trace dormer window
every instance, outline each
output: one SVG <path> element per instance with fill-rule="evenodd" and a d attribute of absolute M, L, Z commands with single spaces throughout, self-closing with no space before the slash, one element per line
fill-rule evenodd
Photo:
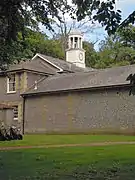
<path fill-rule="evenodd" d="M 16 77 L 15 79 L 15 74 L 13 74 L 8 77 L 7 78 L 7 93 L 15 93 L 16 91 L 16 79 L 15 81 Z"/>

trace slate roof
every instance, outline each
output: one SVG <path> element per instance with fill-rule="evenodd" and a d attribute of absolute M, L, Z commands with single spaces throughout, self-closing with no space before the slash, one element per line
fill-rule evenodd
<path fill-rule="evenodd" d="M 38 59 L 34 60 L 31 60 L 23 61 L 17 64 L 18 63 L 10 65 L 8 71 L 25 70 L 23 69 L 27 70 L 36 71 L 42 73 L 50 74 L 54 74 L 58 72 L 59 70 L 55 72 L 51 67 L 51 65 L 49 69 L 46 65 L 45 65 Z M 77 66 L 73 64 L 60 59 L 51 57 L 52 56 L 48 56 L 41 54 L 36 54 L 38 55 L 43 58 L 42 59 L 42 60 L 46 59 L 47 60 L 53 64 L 57 66 L 64 71 L 75 72 L 86 72 L 94 70 L 91 68 L 83 68 L 77 67 Z"/>
<path fill-rule="evenodd" d="M 24 95 L 28 95 L 32 94 L 43 93 L 66 91 L 68 91 L 80 89 L 93 88 L 104 87 L 120 85 L 128 85 L 129 83 L 126 79 L 131 73 L 135 73 L 135 65 L 131 65 L 127 66 L 123 66 L 119 67 L 109 68 L 102 70 L 97 70 L 89 72 L 85 72 L 69 74 L 59 75 L 50 77 L 42 81 L 38 84 L 38 86 L 37 90 L 33 90 L 35 89 L 33 88 L 28 91 L 24 93 Z"/>
<path fill-rule="evenodd" d="M 39 60 L 34 61 L 30 60 L 28 60 L 24 62 L 25 61 L 23 61 L 18 64 L 16 64 L 10 65 L 10 66 L 8 70 L 9 71 L 21 70 L 25 69 L 35 71 L 42 73 L 44 73 L 53 74 L 54 72 L 50 70 L 50 69 L 46 67 L 42 64 L 41 64 Z"/>
<path fill-rule="evenodd" d="M 52 63 L 66 71 L 81 72 L 85 72 L 94 70 L 91 68 L 87 68 L 89 67 L 85 68 L 78 67 L 72 63 L 66 62 L 65 60 L 57 59 L 59 58 L 54 58 L 50 56 L 48 56 L 41 54 L 38 53 L 39 55 L 43 57 L 43 58 L 48 60 Z"/>

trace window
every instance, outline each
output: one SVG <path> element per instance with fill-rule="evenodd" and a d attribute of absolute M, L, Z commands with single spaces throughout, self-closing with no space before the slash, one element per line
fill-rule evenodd
<path fill-rule="evenodd" d="M 18 120 L 18 106 L 14 106 L 13 112 L 13 116 L 14 120 Z"/>
<path fill-rule="evenodd" d="M 7 78 L 7 93 L 11 93 L 16 92 L 16 87 L 15 74 L 11 74 L 13 75 L 9 75 L 11 76 Z"/>

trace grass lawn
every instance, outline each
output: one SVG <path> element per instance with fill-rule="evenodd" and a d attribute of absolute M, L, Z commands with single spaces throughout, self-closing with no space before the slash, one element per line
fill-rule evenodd
<path fill-rule="evenodd" d="M 0 152 L 0 180 L 84 180 L 129 180 L 135 180 L 135 175 L 134 171 L 135 167 L 135 145 L 118 145 L 116 146 L 94 147 L 70 147 L 58 148 L 36 149 L 22 150 L 6 151 Z"/>
<path fill-rule="evenodd" d="M 16 141 L 4 142 L 0 142 L 0 147 L 7 146 L 25 146 L 29 145 L 33 146 L 38 145 L 44 145 L 61 144 L 80 144 L 94 142 L 103 142 L 112 141 L 110 142 L 119 141 L 135 141 L 135 136 L 131 136 L 117 135 L 28 135 L 24 136 L 24 141 Z"/>

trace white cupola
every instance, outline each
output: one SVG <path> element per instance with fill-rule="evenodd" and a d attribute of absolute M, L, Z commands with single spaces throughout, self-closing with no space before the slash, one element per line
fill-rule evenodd
<path fill-rule="evenodd" d="M 85 50 L 83 48 L 83 37 L 82 33 L 78 30 L 72 30 L 69 35 L 68 38 L 68 49 L 66 51 L 66 61 L 74 64 L 79 67 L 85 68 Z"/>

